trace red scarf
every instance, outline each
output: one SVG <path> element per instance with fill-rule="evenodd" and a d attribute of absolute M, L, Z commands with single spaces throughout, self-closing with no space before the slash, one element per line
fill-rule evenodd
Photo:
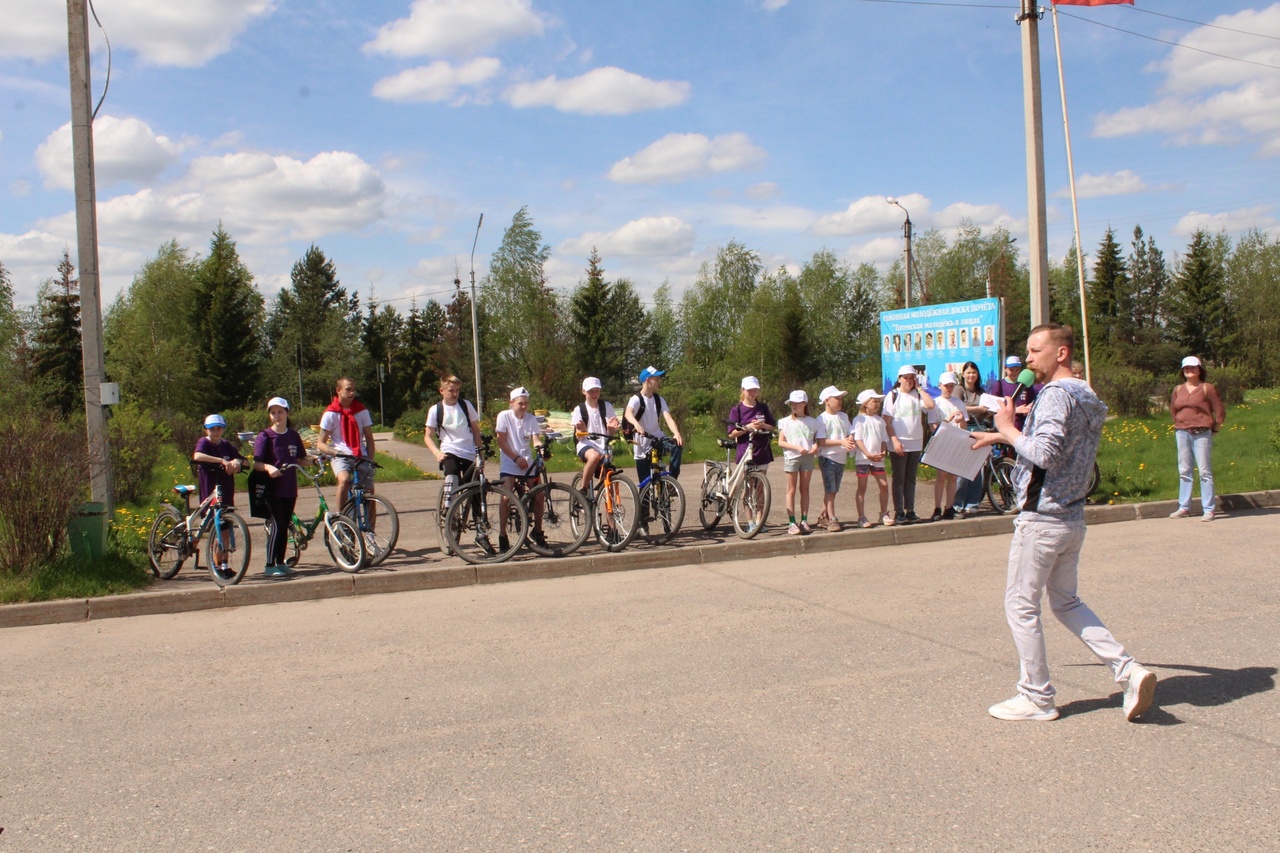
<path fill-rule="evenodd" d="M 343 408 L 336 396 L 325 411 L 339 414 L 341 419 L 341 438 L 353 454 L 360 455 L 362 451 L 361 430 L 357 423 L 356 416 L 359 412 L 365 412 L 366 408 L 360 401 L 354 401 L 350 408 Z"/>

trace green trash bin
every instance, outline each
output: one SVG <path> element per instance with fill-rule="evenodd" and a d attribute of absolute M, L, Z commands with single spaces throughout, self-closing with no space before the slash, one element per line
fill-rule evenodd
<path fill-rule="evenodd" d="M 97 562 L 101 560 L 105 551 L 107 536 L 107 517 L 105 504 L 101 502 L 90 502 L 81 505 L 68 526 L 68 539 L 73 554 L 83 562 Z"/>

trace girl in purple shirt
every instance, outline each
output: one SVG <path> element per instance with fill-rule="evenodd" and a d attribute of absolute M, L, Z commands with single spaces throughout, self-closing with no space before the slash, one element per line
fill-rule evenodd
<path fill-rule="evenodd" d="M 749 443 L 753 453 L 752 463 L 764 471 L 773 459 L 771 447 L 771 434 L 776 431 L 777 422 L 766 403 L 760 400 L 760 382 L 755 376 L 747 376 L 742 380 L 740 401 L 729 411 L 727 434 L 738 442 L 735 461 L 740 461 Z M 735 422 L 746 428 L 734 427 Z"/>
<path fill-rule="evenodd" d="M 296 469 L 281 470 L 285 465 L 301 463 L 307 457 L 306 449 L 299 434 L 292 426 L 289 416 L 289 403 L 284 397 L 274 397 L 267 402 L 271 425 L 257 435 L 254 446 L 254 469 L 268 474 L 273 480 L 271 494 L 268 500 L 271 514 L 266 520 L 267 540 L 265 577 L 288 577 L 296 574 L 286 561 L 288 529 L 295 507 L 298 493 Z"/>

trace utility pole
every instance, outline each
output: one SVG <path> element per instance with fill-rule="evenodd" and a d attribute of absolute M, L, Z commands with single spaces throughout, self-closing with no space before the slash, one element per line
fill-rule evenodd
<path fill-rule="evenodd" d="M 1021 12 L 1015 21 L 1021 26 L 1027 162 L 1028 210 L 1029 237 L 1028 250 L 1030 277 L 1030 319 L 1032 328 L 1047 321 L 1050 302 L 1048 284 L 1047 218 L 1045 192 L 1044 153 L 1038 25 L 1041 14 L 1035 0 L 1021 0 Z"/>
<path fill-rule="evenodd" d="M 91 492 L 92 500 L 104 504 L 108 518 L 112 515 L 112 485 L 106 411 L 102 403 L 102 388 L 105 378 L 101 301 L 100 297 L 95 185 L 88 33 L 88 18 L 86 0 L 67 0 L 68 31 L 74 179 L 81 310 L 83 375 Z"/>
<path fill-rule="evenodd" d="M 904 242 L 905 285 L 904 290 L 904 308 L 911 308 L 911 283 L 913 268 L 912 245 L 912 225 L 908 210 L 896 199 L 891 197 L 886 199 L 889 204 L 896 206 L 903 210 L 905 217 L 903 228 Z"/>
<path fill-rule="evenodd" d="M 471 254 L 470 284 L 471 290 L 471 310 L 475 380 L 476 394 L 477 398 L 476 405 L 480 412 L 484 412 L 484 403 L 482 391 L 478 335 L 477 295 L 474 262 L 474 256 L 479 234 L 483 221 L 483 212 L 479 217 Z"/>

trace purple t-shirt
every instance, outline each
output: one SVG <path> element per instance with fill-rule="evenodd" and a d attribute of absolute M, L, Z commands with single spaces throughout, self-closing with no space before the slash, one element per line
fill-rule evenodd
<path fill-rule="evenodd" d="M 221 465 L 204 462 L 196 462 L 199 496 L 202 503 L 214 490 L 215 486 L 221 486 L 224 506 L 234 507 L 235 486 L 233 475 L 227 473 Z M 225 460 L 244 459 L 237 448 L 225 439 L 214 442 L 206 436 L 198 440 L 194 452 L 210 455 Z"/>
<path fill-rule="evenodd" d="M 297 431 L 291 428 L 280 434 L 268 427 L 259 433 L 255 439 L 253 453 L 256 461 L 263 462 L 279 467 L 287 464 L 299 462 L 307 457 L 306 448 Z M 296 470 L 290 469 L 282 472 L 280 477 L 273 480 L 274 496 L 282 498 L 296 498 L 298 494 Z"/>
<path fill-rule="evenodd" d="M 1017 389 L 1019 383 L 1015 381 L 1011 382 L 1004 379 L 997 379 L 991 386 L 989 393 L 998 397 L 1011 397 Z M 1025 389 L 1013 402 L 1016 407 L 1033 403 L 1037 395 L 1038 390 L 1035 386 Z M 1024 427 L 1027 415 L 1023 414 L 1015 414 L 1015 425 L 1021 431 Z"/>
<path fill-rule="evenodd" d="M 774 460 L 771 445 L 771 434 L 762 432 L 742 434 L 736 438 L 737 444 L 735 461 L 740 461 L 745 453 L 749 441 L 754 452 L 752 464 L 764 465 Z M 728 421 L 746 425 L 761 416 L 767 424 L 777 427 L 777 422 L 765 402 L 759 400 L 754 407 L 741 402 L 737 403 L 730 411 Z M 728 426 L 725 432 L 730 432 L 735 428 Z"/>

